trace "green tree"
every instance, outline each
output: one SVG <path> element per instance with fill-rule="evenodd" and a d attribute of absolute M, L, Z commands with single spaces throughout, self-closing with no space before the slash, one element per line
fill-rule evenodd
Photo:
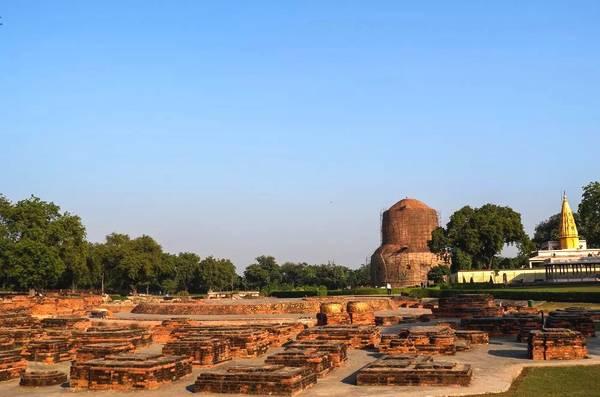
<path fill-rule="evenodd" d="M 589 247 L 600 247 L 600 182 L 591 182 L 583 187 L 583 192 L 581 201 L 578 208 L 578 212 L 580 220 L 580 232 L 585 237 Z"/>
<path fill-rule="evenodd" d="M 508 207 L 487 204 L 479 208 L 473 208 L 466 206 L 455 212 L 451 217 L 445 229 L 438 228 L 434 231 L 429 245 L 433 252 L 443 254 L 448 248 L 452 251 L 453 270 L 475 268 L 484 268 L 489 269 L 493 267 L 496 256 L 507 245 L 517 244 L 521 252 L 525 254 L 531 245 L 522 225 L 520 214 Z"/>
<path fill-rule="evenodd" d="M 159 280 L 162 250 L 159 244 L 150 237 L 145 235 L 132 239 L 127 235 L 114 233 L 107 236 L 105 243 L 97 247 L 100 258 L 100 266 L 105 276 L 107 286 L 116 291 L 125 293 L 130 292 L 136 293 L 139 289 L 149 292 L 151 286 L 161 284 Z"/>
<path fill-rule="evenodd" d="M 356 287 L 367 286 L 371 284 L 370 269 L 370 264 L 363 264 L 357 269 L 349 269 L 349 280 L 350 286 L 354 288 Z"/>
<path fill-rule="evenodd" d="M 235 270 L 235 267 L 229 259 L 220 259 L 209 256 L 200 262 L 198 271 L 200 288 L 203 293 L 209 290 L 218 291 L 230 290 L 234 289 L 238 282 L 238 277 Z"/>
<path fill-rule="evenodd" d="M 450 269 L 446 266 L 439 265 L 430 269 L 427 275 L 428 280 L 432 281 L 436 284 L 440 284 L 444 282 L 446 277 L 450 274 Z"/>
<path fill-rule="evenodd" d="M 2 252 L 0 258 L 3 284 L 19 288 L 52 288 L 64 286 L 74 287 L 80 284 L 87 286 L 91 283 L 86 266 L 86 252 L 85 229 L 79 217 L 60 211 L 60 207 L 53 203 L 44 201 L 34 196 L 13 204 L 3 196 L 0 196 L 0 247 Z"/>
<path fill-rule="evenodd" d="M 29 288 L 42 289 L 53 287 L 57 282 L 65 268 L 64 262 L 60 258 L 56 250 L 40 242 L 29 239 L 20 239 L 12 248 L 9 255 L 8 266 L 9 269 L 8 276 L 15 284 L 18 288 L 25 289 Z"/>
<path fill-rule="evenodd" d="M 277 263 L 274 257 L 262 255 L 256 258 L 256 263 L 249 265 L 244 272 L 245 283 L 248 287 L 262 289 L 267 287 L 272 288 L 278 286 L 282 281 L 282 275 L 280 266 Z"/>
<path fill-rule="evenodd" d="M 175 278 L 174 278 L 178 291 L 184 291 L 188 292 L 192 286 L 193 281 L 200 270 L 201 264 L 199 256 L 194 253 L 188 252 L 184 252 L 177 255 L 174 262 Z"/>

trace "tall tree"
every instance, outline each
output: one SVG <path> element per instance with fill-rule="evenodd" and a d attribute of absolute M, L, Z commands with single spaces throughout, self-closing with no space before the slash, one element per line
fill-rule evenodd
<path fill-rule="evenodd" d="M 192 284 L 200 269 L 200 258 L 197 254 L 189 252 L 181 252 L 175 258 L 175 279 L 174 277 L 178 291 L 188 291 L 192 288 Z"/>
<path fill-rule="evenodd" d="M 581 201 L 578 208 L 578 212 L 580 220 L 581 233 L 586 239 L 588 246 L 593 247 L 600 247 L 600 182 L 591 182 L 583 187 L 583 192 Z"/>
<path fill-rule="evenodd" d="M 151 285 L 159 284 L 157 277 L 160 273 L 162 250 L 159 244 L 150 237 L 145 235 L 132 239 L 127 235 L 114 233 L 106 237 L 106 242 L 98 247 L 101 264 L 107 284 L 111 289 L 122 292 L 137 292 L 139 289 L 149 291 Z"/>
<path fill-rule="evenodd" d="M 86 269 L 86 252 L 85 229 L 79 217 L 60 211 L 60 207 L 53 203 L 44 201 L 34 196 L 13 204 L 3 196 L 0 196 L 0 240 L 3 281 L 3 285 L 11 285 L 17 288 L 52 288 L 61 286 L 76 286 L 81 280 L 81 284 L 89 285 L 88 275 Z"/>
<path fill-rule="evenodd" d="M 211 290 L 215 291 L 232 290 L 237 285 L 238 279 L 233 263 L 227 259 L 220 259 L 209 256 L 200 262 L 198 271 L 200 288 L 202 292 Z"/>
<path fill-rule="evenodd" d="M 244 272 L 245 283 L 252 288 L 257 288 L 261 289 L 267 287 L 273 287 L 279 285 L 282 280 L 282 275 L 281 270 L 274 257 L 262 255 L 256 258 L 256 263 L 249 265 Z"/>
<path fill-rule="evenodd" d="M 506 245 L 518 244 L 521 255 L 527 255 L 531 245 L 522 225 L 520 214 L 508 207 L 487 204 L 479 208 L 473 208 L 466 206 L 455 212 L 451 217 L 445 229 L 439 228 L 434 231 L 429 246 L 432 251 L 438 253 L 444 253 L 446 249 L 451 249 L 453 260 L 453 270 L 475 268 L 492 268 L 496 257 Z"/>

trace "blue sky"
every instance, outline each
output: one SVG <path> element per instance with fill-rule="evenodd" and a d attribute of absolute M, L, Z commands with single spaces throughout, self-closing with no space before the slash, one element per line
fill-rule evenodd
<path fill-rule="evenodd" d="M 0 1 L 0 124 L 3 171 L 0 175 L 0 191 L 14 201 L 35 194 L 83 217 L 91 240 L 98 241 L 111 232 L 152 235 L 169 251 L 191 251 L 231 258 L 241 270 L 259 254 L 272 254 L 279 259 L 320 263 L 331 260 L 354 267 L 363 262 L 379 244 L 379 212 L 405 196 L 419 198 L 440 211 L 444 223 L 452 212 L 467 204 L 477 206 L 489 202 L 510 206 L 522 213 L 527 230 L 559 209 L 561 190 L 566 190 L 576 208 L 583 184 L 600 179 L 600 4 L 596 1 L 407 2 L 391 1 Z"/>

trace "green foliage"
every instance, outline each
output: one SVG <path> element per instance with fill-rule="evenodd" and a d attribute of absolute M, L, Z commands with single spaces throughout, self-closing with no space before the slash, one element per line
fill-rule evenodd
<path fill-rule="evenodd" d="M 435 266 L 429 270 L 427 277 L 428 279 L 436 284 L 440 284 L 445 282 L 445 278 L 450 275 L 450 269 L 446 266 Z"/>
<path fill-rule="evenodd" d="M 432 251 L 440 254 L 445 253 L 449 248 L 452 252 L 453 262 L 453 270 L 492 268 L 497 254 L 507 245 L 517 244 L 523 255 L 527 255 L 531 244 L 522 224 L 520 214 L 508 207 L 499 206 L 492 204 L 487 204 L 479 208 L 473 208 L 466 206 L 455 212 L 451 217 L 445 229 L 439 228 L 434 230 L 429 246 Z"/>
<path fill-rule="evenodd" d="M 583 187 L 583 192 L 581 201 L 578 208 L 580 233 L 586 238 L 589 247 L 600 247 L 600 182 L 591 182 Z"/>
<path fill-rule="evenodd" d="M 61 213 L 60 208 L 53 203 L 45 202 L 34 196 L 13 204 L 0 194 L 0 276 L 3 286 L 19 289 L 69 287 L 78 285 L 87 286 L 91 283 L 86 257 L 87 245 L 85 239 L 85 230 L 79 217 L 66 213 Z"/>
<path fill-rule="evenodd" d="M 199 256 L 194 253 L 188 252 L 181 252 L 173 260 L 175 275 L 175 280 L 176 289 L 180 291 L 189 291 L 195 278 L 200 271 L 201 264 Z"/>
<path fill-rule="evenodd" d="M 270 256 L 263 256 L 256 257 L 256 263 L 249 265 L 246 269 L 244 273 L 245 282 L 248 287 L 261 290 L 268 287 L 271 288 L 278 286 L 282 280 L 281 268 L 277 263 L 274 257 Z"/>
<path fill-rule="evenodd" d="M 581 302 L 600 303 L 600 287 L 583 287 L 571 286 L 562 288 L 542 287 L 518 287 L 490 288 L 490 284 L 475 284 L 467 286 L 462 286 L 458 288 L 445 289 L 440 291 L 441 296 L 449 296 L 458 294 L 471 293 L 476 289 L 478 293 L 489 293 L 498 299 L 530 300 L 543 301 L 566 302 Z M 432 295 L 436 295 L 433 291 Z"/>
<path fill-rule="evenodd" d="M 200 262 L 198 272 L 198 280 L 200 292 L 206 292 L 210 290 L 215 291 L 232 290 L 236 287 L 238 279 L 233 263 L 227 259 L 219 259 L 209 256 Z"/>
<path fill-rule="evenodd" d="M 306 288 L 302 288 L 291 290 L 272 291 L 269 296 L 280 298 L 297 298 L 319 296 L 327 296 L 327 288 L 304 287 Z"/>

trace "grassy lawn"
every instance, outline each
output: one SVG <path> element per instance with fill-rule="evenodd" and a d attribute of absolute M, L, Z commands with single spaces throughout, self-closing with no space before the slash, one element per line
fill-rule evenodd
<path fill-rule="evenodd" d="M 547 312 L 559 309 L 563 309 L 569 307 L 576 307 L 589 308 L 597 310 L 600 310 L 600 303 L 571 302 L 544 302 L 544 303 L 536 307 Z"/>
<path fill-rule="evenodd" d="M 600 397 L 600 365 L 589 366 L 549 367 L 525 368 L 522 373 L 515 381 L 507 392 L 502 393 L 471 396 L 470 397 L 537 397 L 541 396 L 548 397 Z"/>

